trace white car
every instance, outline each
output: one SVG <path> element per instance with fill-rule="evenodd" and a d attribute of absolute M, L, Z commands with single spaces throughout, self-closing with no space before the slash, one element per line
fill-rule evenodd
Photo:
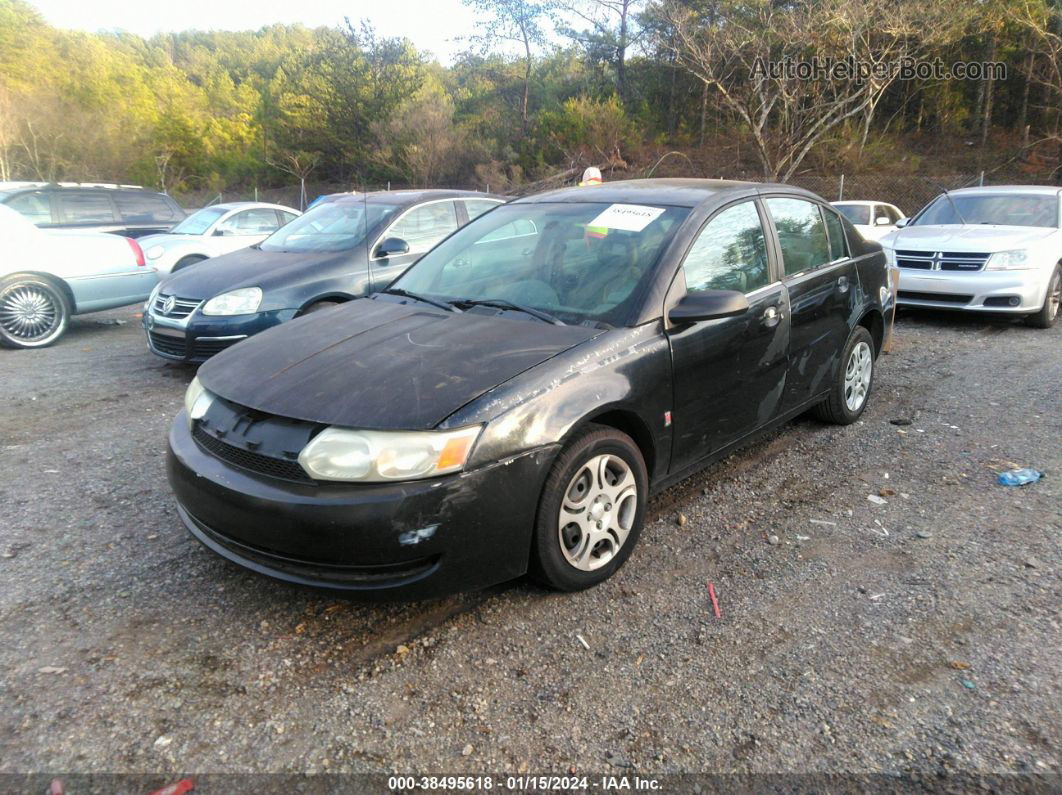
<path fill-rule="evenodd" d="M 16 348 L 37 348 L 51 344 L 64 333 L 71 315 L 99 311 L 144 301 L 158 281 L 157 271 L 146 263 L 142 250 L 136 240 L 102 232 L 49 232 L 36 227 L 31 221 L 8 207 L 0 206 L 0 344 Z"/>
<path fill-rule="evenodd" d="M 139 239 L 148 260 L 160 273 L 164 275 L 203 260 L 232 252 L 260 242 L 277 229 L 302 214 L 297 210 L 281 205 L 253 202 L 235 202 L 208 206 L 193 213 L 167 233 L 147 236 Z"/>
<path fill-rule="evenodd" d="M 878 201 L 839 201 L 832 203 L 856 228 L 865 239 L 877 241 L 890 232 L 896 230 L 898 222 L 905 218 L 905 214 L 894 205 Z"/>
<path fill-rule="evenodd" d="M 1062 295 L 1062 188 L 1030 186 L 1000 187 L 960 189 L 937 197 L 909 221 L 880 241 L 890 262 L 899 268 L 898 305 L 1026 315 L 1030 324 L 1044 329 L 1054 325 Z"/>

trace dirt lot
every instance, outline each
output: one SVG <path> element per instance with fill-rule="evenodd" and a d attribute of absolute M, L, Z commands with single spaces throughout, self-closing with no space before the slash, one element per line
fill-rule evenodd
<path fill-rule="evenodd" d="M 68 336 L 51 350 L 0 353 L 0 554 L 0 772 L 519 772 L 658 774 L 681 772 L 879 772 L 922 778 L 953 772 L 1058 774 L 1062 757 L 1059 544 L 1062 498 L 1061 327 L 1048 332 L 983 319 L 921 313 L 901 317 L 895 351 L 881 361 L 875 393 L 861 423 L 842 429 L 802 419 L 655 499 L 641 544 L 620 574 L 596 590 L 562 597 L 523 583 L 437 602 L 379 607 L 352 604 L 270 582 L 224 563 L 188 536 L 177 518 L 164 475 L 164 437 L 192 372 L 149 355 L 133 309 L 76 319 Z M 1047 479 L 1016 490 L 995 485 L 995 472 L 1012 463 L 1045 469 Z M 713 617 L 705 584 L 712 581 L 719 595 L 723 619 Z"/>

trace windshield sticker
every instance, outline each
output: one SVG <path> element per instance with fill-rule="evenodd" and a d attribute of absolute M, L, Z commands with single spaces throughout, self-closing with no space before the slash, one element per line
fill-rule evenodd
<path fill-rule="evenodd" d="M 653 221 L 665 212 L 665 209 L 638 205 L 620 204 L 613 204 L 586 225 L 590 227 L 594 227 L 633 232 L 640 232 Z"/>

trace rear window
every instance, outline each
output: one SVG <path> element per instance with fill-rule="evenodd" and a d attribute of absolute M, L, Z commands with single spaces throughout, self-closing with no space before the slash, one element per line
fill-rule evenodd
<path fill-rule="evenodd" d="M 177 210 L 165 197 L 150 193 L 116 193 L 113 198 L 123 220 L 128 223 L 173 223 L 183 218 L 183 213 L 178 214 Z"/>

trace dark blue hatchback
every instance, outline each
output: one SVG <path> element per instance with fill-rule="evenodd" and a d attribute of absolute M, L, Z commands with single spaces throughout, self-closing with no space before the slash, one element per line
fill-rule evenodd
<path fill-rule="evenodd" d="M 186 267 L 158 285 L 145 306 L 144 321 L 149 348 L 157 355 L 170 360 L 199 363 L 239 341 L 298 316 L 383 289 L 426 251 L 470 220 L 503 202 L 500 198 L 467 191 L 428 190 L 332 195 L 258 245 Z"/>

